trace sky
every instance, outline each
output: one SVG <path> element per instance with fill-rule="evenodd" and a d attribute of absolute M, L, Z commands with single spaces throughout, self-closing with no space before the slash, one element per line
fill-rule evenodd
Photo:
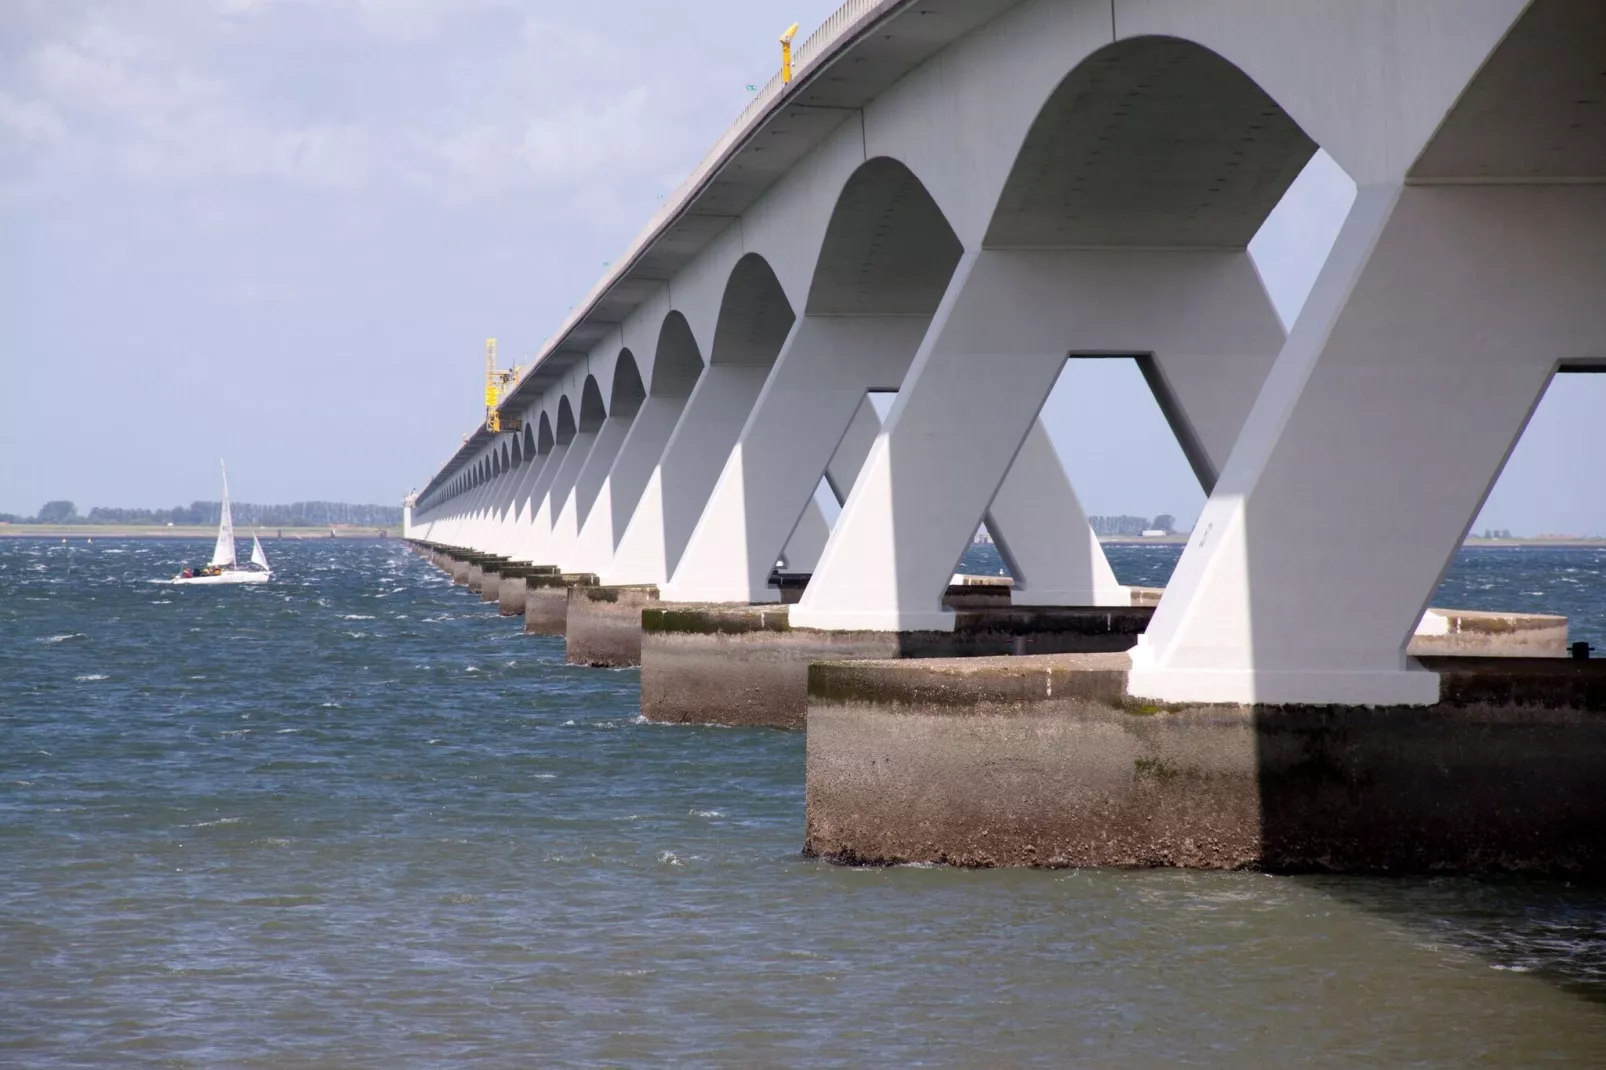
<path fill-rule="evenodd" d="M 217 496 L 217 458 L 226 457 L 237 500 L 393 502 L 428 478 L 481 416 L 484 337 L 498 336 L 504 365 L 533 353 L 779 64 L 775 36 L 793 20 L 807 32 L 834 9 L 836 0 L 708 0 L 674 7 L 638 0 L 572 5 L 508 0 L 5 0 L 0 5 L 0 496 L 0 512 L 31 514 L 53 497 L 90 505 L 164 507 Z M 1135 369 L 1120 361 L 1071 366 L 1044 413 L 1089 513 L 1196 516 L 1203 498 Z M 1547 395 L 1478 524 L 1522 531 L 1606 532 L 1606 495 L 1578 490 L 1606 484 L 1590 416 L 1606 411 L 1606 376 L 1570 376 Z M 1296 313 L 1354 191 L 1340 169 L 1318 156 L 1252 247 L 1284 319 Z"/>

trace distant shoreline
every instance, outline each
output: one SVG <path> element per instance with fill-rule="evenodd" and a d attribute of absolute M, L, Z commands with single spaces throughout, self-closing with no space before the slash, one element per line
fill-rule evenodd
<path fill-rule="evenodd" d="M 100 538 L 123 539 L 211 539 L 216 537 L 216 526 L 187 525 L 183 526 L 0 524 L 0 539 L 66 539 L 70 542 Z M 401 540 L 401 534 L 393 529 L 334 525 L 332 536 L 330 527 L 238 528 L 236 536 L 244 538 L 254 533 L 264 540 L 320 540 L 334 538 L 348 540 Z M 1467 547 L 1494 548 L 1506 547 L 1606 548 L 1606 538 L 1529 538 L 1487 539 L 1473 536 L 1462 544 Z M 1163 536 L 1099 536 L 1100 544 L 1184 546 L 1189 535 L 1174 534 Z"/>
<path fill-rule="evenodd" d="M 50 525 L 44 524 L 0 524 L 0 538 L 41 538 L 83 541 L 100 538 L 183 539 L 216 538 L 216 525 L 198 525 L 152 526 L 105 524 Z M 276 540 L 355 539 L 400 539 L 400 534 L 386 528 L 334 525 L 319 527 L 240 527 L 235 531 L 238 538 L 247 538 L 254 533 L 266 542 Z"/>
<path fill-rule="evenodd" d="M 1486 539 L 1481 537 L 1468 537 L 1462 544 L 1466 547 L 1489 548 L 1512 547 L 1596 548 L 1606 548 L 1606 537 L 1518 538 Z M 1100 544 L 1131 545 L 1186 545 L 1189 535 L 1173 535 L 1149 537 L 1135 536 L 1099 536 Z"/>
<path fill-rule="evenodd" d="M 1466 547 L 1489 548 L 1512 547 L 1594 548 L 1606 548 L 1606 537 L 1520 538 L 1486 539 L 1481 537 L 1468 537 L 1462 544 Z M 1100 544 L 1129 545 L 1186 545 L 1189 535 L 1174 534 L 1165 536 L 1144 537 L 1140 536 L 1099 536 Z"/>

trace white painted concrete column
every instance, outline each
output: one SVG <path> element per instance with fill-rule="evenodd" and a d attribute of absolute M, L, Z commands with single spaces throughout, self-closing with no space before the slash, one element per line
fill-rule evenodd
<path fill-rule="evenodd" d="M 474 522 L 473 531 L 474 546 L 483 552 L 494 553 L 498 537 L 502 514 L 511 496 L 516 477 L 515 470 L 511 468 L 497 474 L 487 485 L 485 498 Z"/>
<path fill-rule="evenodd" d="M 664 583 L 680 558 L 770 370 L 768 366 L 711 364 L 703 370 L 669 439 L 603 580 L 607 584 Z"/>
<path fill-rule="evenodd" d="M 1375 186 L 1363 189 L 1218 482 L 1133 664 L 1132 694 L 1167 701 L 1381 704 L 1436 702 L 1439 681 L 1404 655 L 1404 648 L 1559 360 L 1606 357 L 1606 186 L 1568 185 Z"/>
<path fill-rule="evenodd" d="M 598 436 L 599 431 L 583 431 L 576 433 L 569 446 L 563 465 L 548 492 L 552 519 L 550 534 L 542 550 L 543 563 L 557 565 L 564 556 L 571 556 L 578 532 L 575 490 Z"/>
<path fill-rule="evenodd" d="M 1080 504 L 1045 428 L 1039 419 L 1033 423 L 986 513 L 986 521 L 1014 581 L 1010 601 L 1016 605 L 1095 606 L 1130 606 L 1130 590 L 1119 584 Z"/>
<path fill-rule="evenodd" d="M 949 577 L 1025 441 L 1069 354 L 1164 354 L 1172 361 L 1205 361 L 1253 395 L 1282 342 L 1282 331 L 1247 254 L 1241 251 L 984 250 L 964 254 L 868 462 L 846 505 L 809 588 L 790 616 L 795 625 L 831 629 L 907 630 L 952 628 L 952 614 L 939 604 Z"/>
<path fill-rule="evenodd" d="M 505 505 L 495 535 L 492 552 L 514 559 L 518 541 L 522 513 L 530 492 L 542 469 L 545 458 L 537 455 L 526 459 L 514 471 L 514 480 L 507 496 Z"/>
<path fill-rule="evenodd" d="M 463 495 L 461 504 L 450 528 L 450 545 L 473 550 L 473 521 L 488 492 L 489 486 L 488 481 L 474 486 Z"/>
<path fill-rule="evenodd" d="M 865 461 L 880 429 L 880 420 L 871 401 L 866 396 L 850 423 L 824 473 L 824 478 L 838 505 L 844 501 Z M 812 494 L 803 515 L 787 540 L 783 553 L 789 572 L 812 573 L 817 566 L 830 534 L 830 526 Z"/>
<path fill-rule="evenodd" d="M 642 525 L 657 524 L 661 533 L 661 502 L 655 489 L 650 505 L 646 499 L 649 483 L 670 437 L 686 405 L 688 397 L 652 395 L 643 400 L 592 507 L 581 528 L 572 559 L 573 571 L 595 573 L 606 583 L 614 583 L 612 568 L 615 552 L 637 512 L 644 506 L 652 511 L 652 521 L 643 516 Z"/>
<path fill-rule="evenodd" d="M 463 495 L 460 493 L 443 503 L 440 517 L 438 521 L 436 538 L 445 545 L 453 545 L 451 540 L 454 533 Z"/>
<path fill-rule="evenodd" d="M 536 564 L 550 564 L 541 557 L 550 538 L 553 517 L 550 492 L 568 456 L 569 443 L 554 444 L 542 460 L 541 468 L 530 487 L 522 512 L 515 521 L 514 560 Z"/>
<path fill-rule="evenodd" d="M 559 513 L 548 554 L 552 562 L 565 572 L 586 571 L 579 568 L 580 552 L 579 536 L 597 503 L 606 481 L 629 433 L 631 420 L 625 417 L 609 418 L 603 421 L 576 476 L 573 488 Z"/>
<path fill-rule="evenodd" d="M 829 537 L 830 526 L 817 502 L 812 497 L 789 537 L 783 550 L 776 561 L 784 561 L 786 570 L 792 572 L 812 572 L 822 554 Z"/>
<path fill-rule="evenodd" d="M 924 335 L 927 316 L 804 316 L 795 324 L 719 475 L 671 581 L 662 588 L 666 601 L 755 602 L 778 600 L 779 594 L 768 586 L 768 577 L 846 433 L 872 389 L 896 389 Z M 788 559 L 793 570 L 804 570 Z"/>

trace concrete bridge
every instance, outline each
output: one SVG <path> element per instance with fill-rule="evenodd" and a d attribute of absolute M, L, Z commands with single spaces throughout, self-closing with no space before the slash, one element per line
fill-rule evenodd
<path fill-rule="evenodd" d="M 1108 565 L 1037 415 L 1067 359 L 1136 358 L 1209 499 L 1169 586 L 1137 631 L 1112 694 L 1137 705 L 1436 707 L 1446 700 L 1441 673 L 1406 653 L 1438 584 L 1553 374 L 1606 367 L 1606 3 L 1579 0 L 851 0 L 798 49 L 794 80 L 770 83 L 570 317 L 500 407 L 520 433 L 474 432 L 415 498 L 408 536 L 545 570 L 551 588 L 645 589 L 674 605 L 776 604 L 775 566 L 807 578 L 786 623 L 815 637 L 963 633 L 950 575 L 978 523 L 990 526 L 1014 576 L 1013 607 L 1134 607 Z M 1296 323 L 1284 333 L 1246 246 L 1318 147 L 1355 179 L 1358 197 Z M 843 504 L 830 527 L 812 498 L 822 478 Z M 866 398 L 897 391 L 883 425 Z"/>

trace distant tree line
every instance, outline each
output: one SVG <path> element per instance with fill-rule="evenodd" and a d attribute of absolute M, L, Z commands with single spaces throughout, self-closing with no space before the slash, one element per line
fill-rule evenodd
<path fill-rule="evenodd" d="M 1174 531 L 1175 519 L 1171 514 L 1161 514 L 1151 518 L 1124 515 L 1118 516 L 1090 516 L 1089 521 L 1096 534 L 1102 536 L 1141 536 L 1145 530 L 1158 530 L 1169 534 Z"/>
<path fill-rule="evenodd" d="M 239 526 L 262 527 L 293 527 L 347 525 L 362 527 L 398 527 L 402 522 L 402 510 L 400 506 L 360 505 L 337 502 L 300 502 L 277 505 L 262 505 L 235 501 L 231 506 L 234 522 Z M 0 521 L 15 523 L 137 525 L 141 526 L 194 525 L 209 526 L 218 524 L 221 514 L 221 501 L 196 501 L 187 506 L 176 506 L 171 509 L 93 507 L 86 516 L 79 514 L 74 503 L 65 499 L 45 503 L 33 518 L 0 513 Z"/>

